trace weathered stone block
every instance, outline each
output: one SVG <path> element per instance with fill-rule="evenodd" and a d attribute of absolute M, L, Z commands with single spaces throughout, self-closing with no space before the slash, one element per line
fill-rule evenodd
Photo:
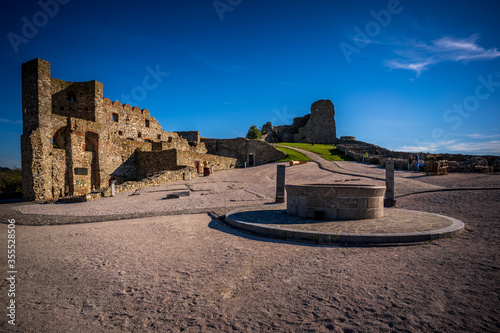
<path fill-rule="evenodd" d="M 307 197 L 306 200 L 306 205 L 309 207 L 321 208 L 325 208 L 325 198 L 319 197 Z"/>
<path fill-rule="evenodd" d="M 337 209 L 337 219 L 342 220 L 353 220 L 358 219 L 358 209 L 352 208 L 341 208 Z"/>

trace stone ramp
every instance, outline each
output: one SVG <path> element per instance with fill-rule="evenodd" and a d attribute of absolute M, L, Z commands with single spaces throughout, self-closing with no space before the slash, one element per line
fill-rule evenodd
<path fill-rule="evenodd" d="M 309 157 L 313 161 L 317 163 L 321 169 L 332 172 L 351 176 L 362 177 L 383 181 L 385 182 L 385 175 L 379 175 L 354 171 L 343 168 L 333 161 L 328 161 L 317 154 L 298 148 L 285 146 L 283 147 L 293 149 Z M 403 196 L 415 193 L 427 192 L 447 189 L 444 187 L 425 183 L 417 180 L 399 177 L 395 176 L 395 197 Z"/>

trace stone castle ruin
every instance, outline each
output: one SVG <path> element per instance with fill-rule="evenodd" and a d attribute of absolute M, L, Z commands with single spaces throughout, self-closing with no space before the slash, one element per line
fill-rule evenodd
<path fill-rule="evenodd" d="M 292 125 L 273 126 L 271 121 L 262 126 L 262 131 L 266 132 L 265 140 L 268 142 L 281 142 L 310 143 L 333 144 L 337 142 L 336 134 L 335 115 L 334 104 L 329 100 L 320 100 L 312 104 L 311 109 L 311 113 L 302 117 L 294 118 Z"/>
<path fill-rule="evenodd" d="M 83 195 L 108 188 L 112 179 L 119 183 L 140 180 L 150 177 L 149 185 L 156 185 L 154 179 L 163 182 L 182 180 L 195 175 L 207 167 L 214 171 L 232 168 L 236 165 L 236 157 L 207 154 L 205 143 L 201 142 L 199 132 L 168 132 L 163 129 L 155 118 L 151 116 L 148 110 L 103 98 L 103 84 L 97 81 L 79 82 L 68 82 L 51 77 L 50 63 L 38 58 L 22 64 L 22 97 L 23 131 L 21 138 L 23 183 L 23 200 L 47 200 L 70 196 Z"/>

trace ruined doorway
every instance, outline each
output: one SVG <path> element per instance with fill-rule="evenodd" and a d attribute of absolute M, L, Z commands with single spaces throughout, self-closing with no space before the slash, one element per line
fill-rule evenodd
<path fill-rule="evenodd" d="M 98 154 L 99 148 L 99 137 L 97 133 L 89 131 L 85 133 L 85 151 L 92 153 L 90 167 L 91 184 L 90 185 L 91 191 L 93 191 L 100 188 L 99 163 L 99 158 Z"/>
<path fill-rule="evenodd" d="M 201 161 L 195 161 L 194 164 L 196 165 L 194 165 L 197 172 L 198 173 L 202 173 L 203 171 L 203 165 L 199 162 Z"/>
<path fill-rule="evenodd" d="M 52 198 L 64 197 L 70 193 L 65 189 L 69 187 L 70 180 L 70 176 L 68 173 L 68 165 L 71 160 L 68 147 L 68 127 L 66 126 L 58 129 L 54 134 L 52 140 L 52 150 L 49 156 L 50 156 L 52 168 L 51 173 L 51 187 Z"/>
<path fill-rule="evenodd" d="M 247 165 L 250 166 L 255 166 L 255 155 L 253 153 L 249 153 L 247 157 Z"/>

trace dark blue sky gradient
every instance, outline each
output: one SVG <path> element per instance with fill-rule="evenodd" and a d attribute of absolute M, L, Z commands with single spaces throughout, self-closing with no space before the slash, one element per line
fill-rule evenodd
<path fill-rule="evenodd" d="M 15 48 L 9 39 L 12 33 L 22 37 L 23 17 L 30 21 L 43 9 L 37 1 L 9 2 L 1 12 L 1 73 L 0 92 L 3 104 L 0 114 L 0 166 L 20 165 L 21 105 L 20 65 L 36 57 L 52 62 L 52 76 L 69 81 L 98 80 L 104 84 L 104 97 L 125 102 L 128 95 L 132 105 L 149 109 L 167 131 L 200 130 L 202 136 L 224 138 L 244 136 L 252 123 L 260 126 L 269 120 L 277 125 L 291 123 L 293 118 L 308 113 L 311 104 L 318 99 L 330 99 L 336 107 L 337 135 L 348 135 L 392 149 L 405 150 L 500 155 L 500 33 L 498 27 L 499 1 L 451 1 L 401 0 L 399 4 L 393 1 L 255 1 L 219 0 L 232 8 L 220 16 L 212 1 L 60 1 L 58 12 L 39 28 L 37 34 Z M 145 96 L 139 94 L 148 69 L 167 73 Z M 341 45 L 355 47 L 357 51 L 346 58 Z M 371 11 L 382 14 L 383 24 L 377 23 Z M 469 111 L 453 109 L 468 103 Z M 395 13 L 384 17 L 389 5 Z M 366 36 L 355 36 L 357 26 Z M 477 85 L 483 85 L 479 90 L 481 99 L 476 96 Z M 480 77 L 491 83 L 485 87 Z"/>

